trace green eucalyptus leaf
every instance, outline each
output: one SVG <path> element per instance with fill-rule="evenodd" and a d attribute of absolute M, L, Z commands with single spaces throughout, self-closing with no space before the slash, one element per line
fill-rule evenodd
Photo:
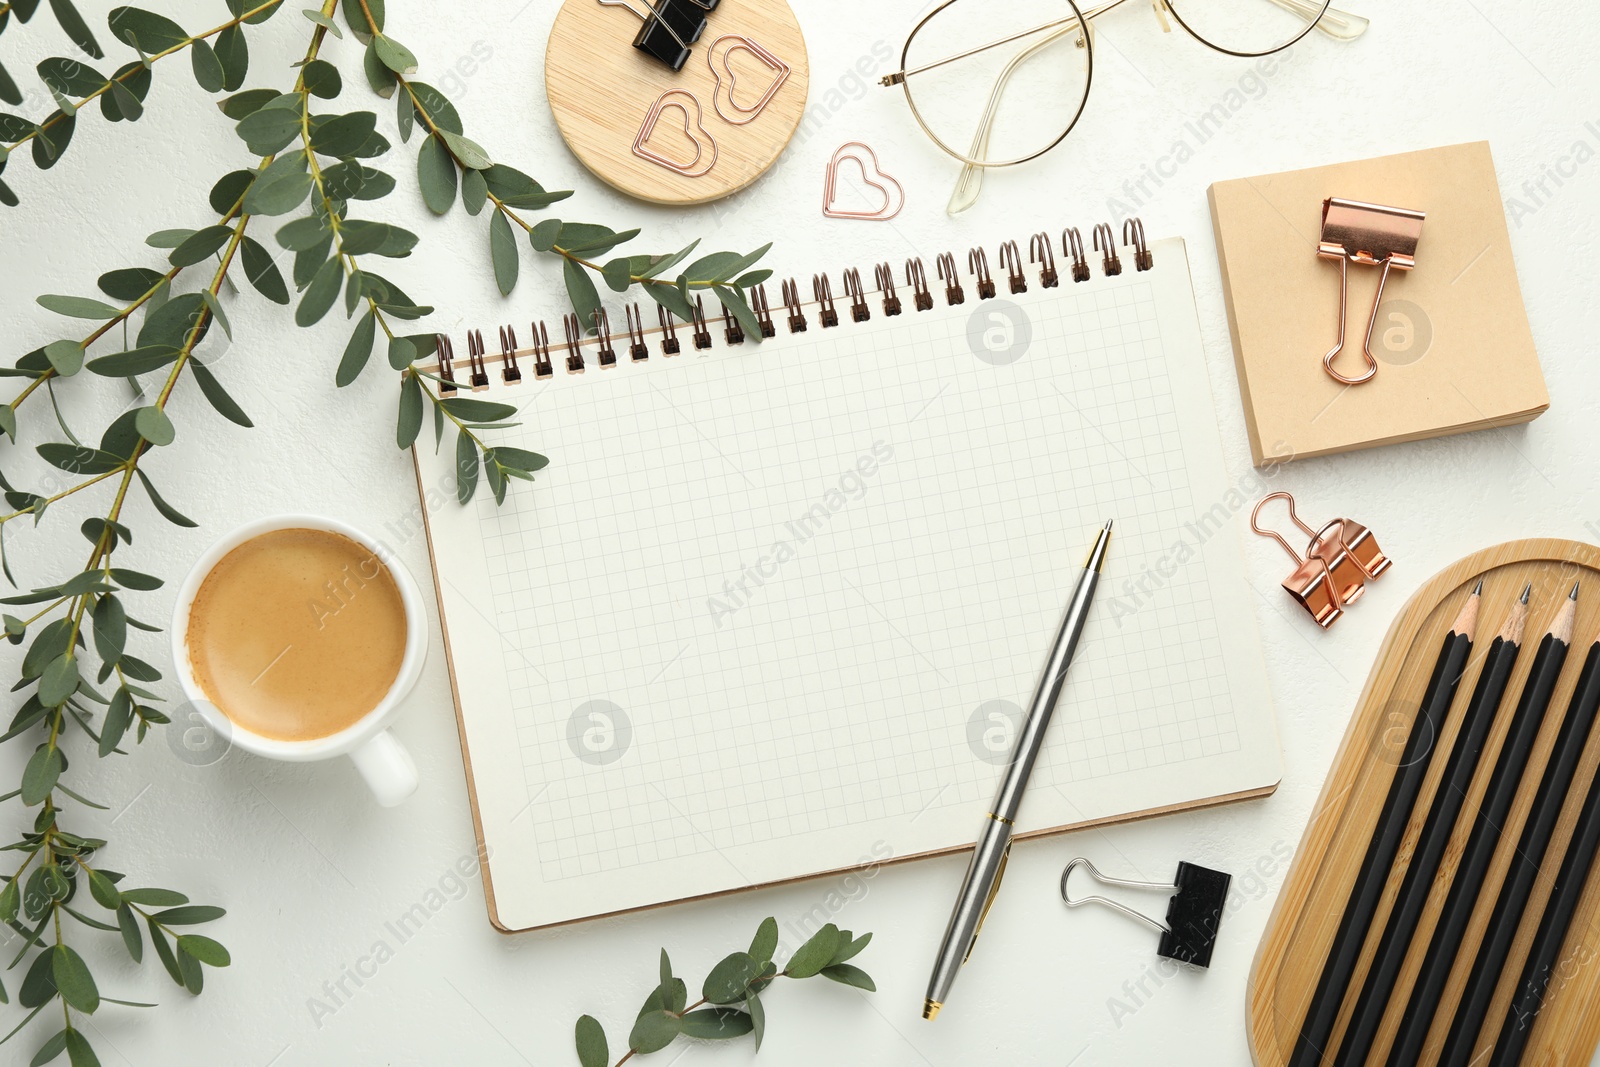
<path fill-rule="evenodd" d="M 330 197 L 347 200 L 376 200 L 388 195 L 395 187 L 395 179 L 386 173 L 366 166 L 353 159 L 332 165 L 323 171 L 324 185 Z"/>
<path fill-rule="evenodd" d="M 456 473 L 458 501 L 462 504 L 468 503 L 474 494 L 478 479 L 480 466 L 477 446 L 464 430 L 458 433 L 456 452 Z"/>
<path fill-rule="evenodd" d="M 493 162 L 484 149 L 475 142 L 459 134 L 443 129 L 440 135 L 452 153 L 463 167 L 475 170 L 482 170 L 491 166 Z"/>
<path fill-rule="evenodd" d="M 491 216 L 489 232 L 491 253 L 496 281 L 502 295 L 509 295 L 517 282 L 520 265 L 520 252 L 509 220 L 504 210 L 496 209 Z"/>
<path fill-rule="evenodd" d="M 256 172 L 248 170 L 236 170 L 225 175 L 215 183 L 209 195 L 208 201 L 213 210 L 219 215 L 225 215 L 232 211 L 256 179 Z"/>
<path fill-rule="evenodd" d="M 88 1040 L 81 1030 L 74 1029 L 66 1032 L 66 1049 L 68 1053 L 70 1067 L 101 1067 L 100 1061 L 94 1052 Z"/>
<path fill-rule="evenodd" d="M 197 359 L 191 357 L 187 365 L 202 393 L 216 411 L 230 421 L 247 428 L 253 427 L 253 423 L 246 414 L 225 390 L 209 369 Z"/>
<path fill-rule="evenodd" d="M 400 398 L 396 437 L 398 447 L 402 449 L 411 447 L 420 431 L 424 412 L 424 398 L 420 379 L 414 374 L 408 374 L 403 380 Z"/>
<path fill-rule="evenodd" d="M 46 949 L 37 954 L 24 977 L 18 995 L 18 1003 L 25 1008 L 35 1008 L 47 1003 L 56 996 L 57 990 L 52 973 L 54 960 L 52 950 Z M 48 899 L 42 892 L 35 894 L 31 889 L 33 883 L 30 879 L 30 891 L 25 894 L 25 899 L 44 901 Z M 35 873 L 42 878 L 45 868 L 38 868 Z"/>
<path fill-rule="evenodd" d="M 207 259 L 220 250 L 228 241 L 232 235 L 231 227 L 221 225 L 213 225 L 197 231 L 184 240 L 169 256 L 169 261 L 173 266 L 182 267 L 189 266 Z"/>
<path fill-rule="evenodd" d="M 830 965 L 821 969 L 820 974 L 833 981 L 863 989 L 870 992 L 877 990 L 875 984 L 868 974 L 852 964 L 839 963 Z"/>
<path fill-rule="evenodd" d="M 248 71 L 248 45 L 241 25 L 226 27 L 217 37 L 215 43 L 215 53 L 223 70 L 223 89 L 231 93 L 237 91 L 244 82 Z"/>
<path fill-rule="evenodd" d="M 64 295 L 46 294 L 36 298 L 38 304 L 56 313 L 64 316 L 97 320 L 112 318 L 118 314 L 118 309 L 96 299 Z"/>
<path fill-rule="evenodd" d="M 364 40 L 367 44 L 362 61 L 363 71 L 370 89 L 382 98 L 387 99 L 395 94 L 398 83 L 394 73 L 387 68 L 379 57 L 370 36 L 357 32 L 358 39 Z M 402 124 L 402 141 L 408 139 L 411 107 L 402 94 L 401 110 L 406 117 Z"/>
<path fill-rule="evenodd" d="M 727 1004 L 745 999 L 748 984 L 759 975 L 763 964 L 746 952 L 736 952 L 727 956 L 716 965 L 706 977 L 702 990 L 703 997 L 712 1004 Z"/>
<path fill-rule="evenodd" d="M 276 100 L 283 95 L 275 90 L 266 88 L 259 88 L 239 92 L 218 102 L 218 106 L 225 115 L 236 122 L 255 112 L 270 102 Z"/>
<path fill-rule="evenodd" d="M 55 165 L 68 148 L 74 134 L 76 121 L 75 117 L 57 109 L 40 124 L 32 142 L 34 164 L 41 170 L 49 169 Z M 114 93 L 118 83 L 114 81 L 113 86 Z"/>
<path fill-rule="evenodd" d="M 455 200 L 457 175 L 455 163 L 443 144 L 437 137 L 429 136 L 423 140 L 418 156 L 418 178 L 424 200 L 430 210 L 436 214 L 445 214 Z"/>
<path fill-rule="evenodd" d="M 79 60 L 56 57 L 51 57 L 37 63 L 36 71 L 47 87 L 55 93 L 64 96 L 86 96 L 101 91 L 110 81 L 94 68 Z"/>
<path fill-rule="evenodd" d="M 151 269 L 135 267 L 109 271 L 100 276 L 97 283 L 102 292 L 116 299 L 127 301 L 139 299 L 162 281 L 164 275 Z"/>
<path fill-rule="evenodd" d="M 529 239 L 532 246 L 537 252 L 548 252 L 554 247 L 562 226 L 560 219 L 545 219 L 531 227 L 529 231 Z"/>
<path fill-rule="evenodd" d="M 196 934 L 184 934 L 177 937 L 177 946 L 180 952 L 212 967 L 225 967 L 230 965 L 231 957 L 225 947 L 211 938 Z M 203 922 L 211 919 L 197 919 L 190 922 Z M 156 919 L 166 922 L 157 914 Z M 203 907 L 196 911 L 207 911 Z M 222 909 L 211 909 L 217 911 Z"/>
<path fill-rule="evenodd" d="M 713 289 L 714 294 L 726 309 L 732 313 L 742 328 L 747 339 L 759 343 L 762 338 L 760 322 L 742 294 L 735 290 L 722 285 L 715 285 Z"/>
<path fill-rule="evenodd" d="M 43 349 L 52 368 L 62 377 L 69 377 L 76 374 L 83 366 L 85 355 L 83 347 L 79 342 L 70 340 L 60 340 L 47 344 Z"/>
<path fill-rule="evenodd" d="M 378 58 L 387 67 L 399 75 L 410 75 L 416 71 L 418 62 L 414 54 L 403 45 L 386 35 L 373 38 L 373 44 Z"/>
<path fill-rule="evenodd" d="M 338 96 L 342 88 L 342 79 L 337 68 L 330 62 L 320 59 L 314 59 L 302 68 L 301 75 L 304 86 L 312 95 L 325 99 L 332 99 Z"/>
<path fill-rule="evenodd" d="M 163 446 L 172 442 L 175 436 L 175 429 L 170 419 L 160 407 L 147 406 L 137 409 L 135 417 L 135 425 L 141 437 L 155 445 Z"/>
<path fill-rule="evenodd" d="M 685 1036 L 711 1040 L 725 1040 L 739 1037 L 751 1032 L 753 1028 L 751 1016 L 746 1012 L 730 1008 L 716 1007 L 692 1011 L 681 1019 L 681 1033 Z"/>
<path fill-rule="evenodd" d="M 586 269 L 570 259 L 563 259 L 563 275 L 567 290 L 573 309 L 580 322 L 586 324 L 586 332 L 592 332 L 596 314 L 602 306 L 593 280 Z"/>
<path fill-rule="evenodd" d="M 155 231 L 146 238 L 146 244 L 155 248 L 174 249 L 196 231 L 189 228 L 173 228 Z"/>
<path fill-rule="evenodd" d="M 162 15 L 134 7 L 119 7 L 111 11 L 108 21 L 113 36 L 119 41 L 131 44 L 145 54 L 151 55 L 183 44 L 190 39 L 188 34 L 176 23 Z"/>
<path fill-rule="evenodd" d="M 58 1058 L 66 1048 L 66 1042 L 69 1032 L 65 1028 L 54 1034 L 43 1043 L 29 1062 L 29 1067 L 40 1067 Z"/>
<path fill-rule="evenodd" d="M 92 373 L 109 377 L 132 377 L 165 367 L 175 361 L 180 351 L 175 346 L 158 345 L 139 348 L 88 360 L 87 367 Z"/>
<path fill-rule="evenodd" d="M 313 215 L 295 219 L 278 229 L 275 236 L 279 244 L 286 249 L 297 252 L 315 248 L 327 242 L 332 233 L 328 217 Z"/>
<path fill-rule="evenodd" d="M 496 461 L 502 465 L 515 470 L 530 473 L 538 471 L 547 466 L 550 461 L 544 456 L 524 449 L 503 445 L 492 448 Z"/>
<path fill-rule="evenodd" d="M 64 767 L 64 759 L 59 748 L 49 745 L 39 745 L 25 766 L 21 782 L 21 799 L 25 805 L 31 806 L 41 803 L 54 788 Z"/>
<path fill-rule="evenodd" d="M 271 155 L 285 148 L 301 134 L 300 114 L 288 107 L 280 106 L 275 100 L 246 115 L 235 126 L 238 137 L 244 140 L 250 151 L 257 155 Z"/>
<path fill-rule="evenodd" d="M 591 1016 L 585 1014 L 578 1019 L 575 1028 L 575 1041 L 580 1067 L 608 1067 L 610 1061 L 608 1044 L 601 1024 Z"/>
<path fill-rule="evenodd" d="M 342 39 L 344 34 L 331 17 L 314 8 L 303 9 L 302 13 L 306 18 L 329 31 L 337 38 Z"/>
<path fill-rule="evenodd" d="M 629 1035 L 629 1046 L 641 1054 L 658 1051 L 672 1042 L 680 1033 L 681 1021 L 678 1016 L 663 1010 L 656 1010 L 641 1016 L 636 1022 Z"/>
<path fill-rule="evenodd" d="M 376 312 L 369 310 L 358 322 L 347 344 L 336 373 L 335 382 L 341 388 L 354 382 L 368 363 L 374 346 L 376 325 Z"/>
<path fill-rule="evenodd" d="M 304 327 L 313 325 L 324 317 L 339 294 L 343 277 L 340 260 L 332 257 L 318 271 L 307 288 L 295 313 L 296 325 Z"/>
<path fill-rule="evenodd" d="M 103 58 L 103 53 L 85 21 L 70 0 L 50 0 L 50 6 L 61 28 L 78 48 L 94 58 Z"/>
<path fill-rule="evenodd" d="M 101 724 L 101 739 L 99 739 L 99 755 L 103 758 L 117 750 L 117 746 L 133 721 L 133 699 L 126 688 L 118 688 L 110 699 L 110 704 L 106 711 L 106 719 Z M 95 899 L 100 899 L 97 893 Z M 118 901 L 123 897 L 117 897 Z"/>
<path fill-rule="evenodd" d="M 92 616 L 92 635 L 97 653 L 103 660 L 113 662 L 119 659 L 125 650 L 127 631 L 126 611 L 121 602 L 115 595 L 106 594 L 100 597 Z"/>
<path fill-rule="evenodd" d="M 118 907 L 117 912 L 118 924 L 126 950 L 135 963 L 142 962 L 143 950 L 143 938 L 136 918 L 130 906 L 125 903 Z"/>
<path fill-rule="evenodd" d="M 357 154 L 376 128 L 377 115 L 370 111 L 360 111 L 326 118 L 318 123 L 311 137 L 311 145 L 319 153 L 343 158 Z"/>
<path fill-rule="evenodd" d="M 227 76 L 221 60 L 207 41 L 197 39 L 190 45 L 191 61 L 193 74 L 199 87 L 210 94 L 223 90 Z"/>
<path fill-rule="evenodd" d="M 135 472 L 139 478 L 152 504 L 161 515 L 176 526 L 192 528 L 198 526 L 196 522 L 175 509 L 159 494 L 142 468 L 135 468 Z"/>
<path fill-rule="evenodd" d="M 53 661 L 47 666 L 39 682 L 38 694 L 40 701 L 48 707 L 58 707 L 76 692 L 81 679 L 77 658 L 70 654 L 64 654 Z"/>
<path fill-rule="evenodd" d="M 208 905 L 182 905 L 156 912 L 154 917 L 165 926 L 196 925 L 211 922 L 226 916 L 226 909 Z"/>
<path fill-rule="evenodd" d="M 478 215 L 486 203 L 488 195 L 488 185 L 482 170 L 467 169 L 463 172 L 461 183 L 461 198 L 464 209 L 472 216 Z"/>
<path fill-rule="evenodd" d="M 775 918 L 769 917 L 761 921 L 747 953 L 759 963 L 764 964 L 771 961 L 778 943 L 779 932 Z"/>
<path fill-rule="evenodd" d="M 653 282 L 644 285 L 645 290 L 650 297 L 684 322 L 690 321 L 694 314 L 690 304 L 675 286 L 658 282 Z"/>
<path fill-rule="evenodd" d="M 869 944 L 873 935 L 869 932 L 851 940 L 842 936 L 839 945 L 830 962 L 834 964 L 842 963 L 852 958 L 858 954 Z"/>
<path fill-rule="evenodd" d="M 36 451 L 48 464 L 73 474 L 87 476 L 104 473 L 120 466 L 124 463 L 122 458 L 97 449 L 57 442 L 51 442 L 36 446 Z"/>
<path fill-rule="evenodd" d="M 818 973 L 831 962 L 840 940 L 840 932 L 835 924 L 827 923 L 796 950 L 783 971 L 785 975 L 797 979 L 810 977 Z"/>
<path fill-rule="evenodd" d="M 433 124 L 442 130 L 457 134 L 465 132 L 458 112 L 446 97 L 436 89 L 425 83 L 413 80 L 408 83 L 415 98 L 415 105 L 420 114 L 425 114 Z"/>
<path fill-rule="evenodd" d="M 208 329 L 204 299 L 197 293 L 185 293 L 173 297 L 160 307 L 146 315 L 138 334 L 139 347 L 167 345 L 180 349 L 189 342 L 193 334 L 193 344 L 198 344 Z"/>

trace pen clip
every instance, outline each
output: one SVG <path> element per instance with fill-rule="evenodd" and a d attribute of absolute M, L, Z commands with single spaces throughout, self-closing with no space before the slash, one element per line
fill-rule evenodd
<path fill-rule="evenodd" d="M 970 959 L 971 953 L 995 899 L 1008 863 L 1012 839 L 1007 839 L 990 888 L 971 940 L 963 957 L 963 966 Z"/>

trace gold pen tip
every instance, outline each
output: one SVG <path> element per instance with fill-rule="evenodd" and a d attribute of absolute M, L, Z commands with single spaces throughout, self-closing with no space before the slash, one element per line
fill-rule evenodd
<path fill-rule="evenodd" d="M 932 1020 L 936 1018 L 942 1008 L 942 1003 L 929 999 L 925 999 L 922 1015 L 925 1020 Z"/>

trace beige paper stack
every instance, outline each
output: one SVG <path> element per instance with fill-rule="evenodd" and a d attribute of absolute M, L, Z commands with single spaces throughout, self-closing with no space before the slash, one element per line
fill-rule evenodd
<path fill-rule="evenodd" d="M 1518 284 L 1500 192 L 1487 143 L 1478 142 L 1216 183 L 1208 191 L 1253 462 L 1260 465 L 1529 421 L 1549 408 L 1549 400 Z M 1317 256 L 1323 200 L 1332 196 L 1427 212 L 1413 271 L 1391 271 L 1374 326 L 1371 349 L 1380 366 L 1374 379 L 1362 385 L 1344 386 L 1324 372 L 1321 361 L 1338 336 L 1339 272 L 1338 262 Z M 1338 363 L 1349 372 L 1363 365 L 1360 350 L 1382 268 L 1350 265 L 1345 350 Z"/>

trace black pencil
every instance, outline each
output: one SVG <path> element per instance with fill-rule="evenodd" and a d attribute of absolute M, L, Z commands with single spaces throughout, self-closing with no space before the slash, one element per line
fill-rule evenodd
<path fill-rule="evenodd" d="M 1343 998 L 1383 893 L 1439 736 L 1469 657 L 1481 599 L 1481 580 L 1466 600 L 1446 636 L 1394 774 L 1361 867 L 1358 872 L 1289 1061 L 1289 1067 L 1315 1067 L 1328 1049 Z"/>
<path fill-rule="evenodd" d="M 1600 704 L 1600 639 L 1589 649 L 1502 888 L 1439 1059 L 1439 1067 L 1464 1067 L 1468 1064 L 1482 1024 L 1491 1003 L 1586 744 Z"/>
<path fill-rule="evenodd" d="M 1566 656 L 1572 632 L 1577 591 L 1575 585 L 1540 644 L 1478 810 L 1473 826 L 1408 1002 L 1387 1061 L 1389 1067 L 1414 1067 L 1419 1061 L 1436 1012 L 1495 851 Z"/>
<path fill-rule="evenodd" d="M 1454 828 L 1480 761 L 1481 754 L 1510 680 L 1520 648 L 1531 584 L 1516 602 L 1487 653 L 1440 781 L 1335 1059 L 1336 1067 L 1364 1064 L 1380 1026 Z"/>
<path fill-rule="evenodd" d="M 1600 840 L 1600 774 L 1591 783 L 1536 934 L 1490 1061 L 1490 1067 L 1511 1067 L 1520 1061 L 1557 968 L 1561 962 L 1561 951 L 1586 885 Z"/>

